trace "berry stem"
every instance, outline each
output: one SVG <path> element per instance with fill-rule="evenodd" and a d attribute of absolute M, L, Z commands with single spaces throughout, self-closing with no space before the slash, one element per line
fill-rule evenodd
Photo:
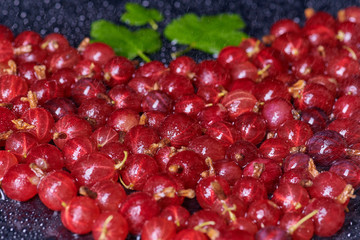
<path fill-rule="evenodd" d="M 111 221 L 113 219 L 113 215 L 110 215 L 109 218 L 108 216 L 104 222 L 102 229 L 101 234 L 99 238 L 99 240 L 104 240 L 108 239 L 106 235 L 107 235 L 108 229 L 107 230 L 108 225 Z"/>
<path fill-rule="evenodd" d="M 115 167 L 116 170 L 121 170 L 125 164 L 126 161 L 128 157 L 128 151 L 123 151 L 124 155 L 124 157 L 121 162 L 116 164 Z"/>
<path fill-rule="evenodd" d="M 192 199 L 195 197 L 195 191 L 192 189 L 181 189 L 183 190 L 179 190 L 177 193 L 178 196 L 183 197 L 189 198 Z"/>
<path fill-rule="evenodd" d="M 316 210 L 312 211 L 312 212 L 301 219 L 295 224 L 293 225 L 288 229 L 288 233 L 291 235 L 296 231 L 298 227 L 302 225 L 304 222 L 308 220 L 314 216 L 320 211 L 317 210 Z"/>

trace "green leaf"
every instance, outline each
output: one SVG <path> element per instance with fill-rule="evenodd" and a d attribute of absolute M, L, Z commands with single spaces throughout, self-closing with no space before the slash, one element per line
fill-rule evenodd
<path fill-rule="evenodd" d="M 189 45 L 193 48 L 213 54 L 217 53 L 226 46 L 233 45 L 238 45 L 248 35 L 238 30 L 245 28 L 245 24 L 239 15 L 233 14 L 222 14 L 211 16 L 205 16 L 199 17 L 194 14 L 185 14 L 185 15 L 172 21 L 165 29 L 164 33 L 165 37 L 180 44 Z"/>
<path fill-rule="evenodd" d="M 144 53 L 153 53 L 157 51 L 161 48 L 161 42 L 159 33 L 151 29 L 142 29 L 135 31 L 131 31 L 125 27 L 117 25 L 105 20 L 99 20 L 92 23 L 91 28 L 90 35 L 93 42 L 102 42 L 107 44 L 112 47 L 117 54 L 132 59 L 139 56 L 146 61 L 151 61 Z"/>
<path fill-rule="evenodd" d="M 163 20 L 163 16 L 158 10 L 154 9 L 148 9 L 138 4 L 134 3 L 127 3 L 125 6 L 126 12 L 122 15 L 121 20 L 126 23 L 130 25 L 137 26 L 141 26 L 146 24 L 150 24 L 154 30 L 156 30 L 158 25 L 154 22 L 159 22 Z"/>

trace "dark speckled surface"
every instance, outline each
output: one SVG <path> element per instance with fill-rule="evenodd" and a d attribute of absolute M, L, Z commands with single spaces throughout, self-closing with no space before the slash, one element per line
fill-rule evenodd
<path fill-rule="evenodd" d="M 119 23 L 119 18 L 124 9 L 124 1 L 96 1 L 74 0 L 70 1 L 50 0 L 0 0 L 0 23 L 9 26 L 17 34 L 25 30 L 34 30 L 43 35 L 53 32 L 59 32 L 65 35 L 72 45 L 77 45 L 82 39 L 88 35 L 92 21 L 103 18 Z M 187 0 L 169 1 L 162 0 L 158 1 L 134 1 L 146 6 L 157 8 L 164 14 L 165 20 L 159 24 L 161 31 L 172 19 L 189 12 L 200 14 L 213 14 L 225 12 L 238 13 L 243 17 L 247 24 L 246 32 L 251 36 L 260 37 L 267 33 L 272 23 L 282 18 L 290 18 L 300 23 L 304 21 L 303 12 L 305 8 L 310 7 L 328 12 L 335 15 L 338 9 L 353 5 L 360 5 L 360 1 L 345 0 L 341 1 L 335 0 L 311 0 L 307 1 L 285 0 L 272 1 L 256 0 L 233 0 L 229 1 L 201 0 Z M 1 196 L 0 205 L 0 239 L 91 239 L 91 236 L 79 236 L 73 235 L 62 226 L 58 212 L 53 212 L 44 207 L 38 198 L 25 203 L 19 203 Z M 328 239 L 360 239 L 360 200 L 352 200 L 349 205 L 350 211 L 347 215 L 344 228 L 335 236 Z M 155 60 L 160 60 L 167 64 L 170 60 L 170 53 L 182 48 L 173 46 L 167 41 L 163 39 L 163 47 L 160 53 L 149 56 Z M 212 57 L 203 53 L 193 51 L 188 53 L 198 61 Z M 194 204 L 188 201 L 188 206 Z"/>

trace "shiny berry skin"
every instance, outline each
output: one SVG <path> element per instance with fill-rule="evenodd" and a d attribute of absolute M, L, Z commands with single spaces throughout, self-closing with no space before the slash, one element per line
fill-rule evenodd
<path fill-rule="evenodd" d="M 242 174 L 242 172 L 241 167 L 234 162 L 235 161 L 227 160 L 226 159 L 224 160 L 218 161 L 214 163 L 213 164 L 215 170 L 216 176 L 220 176 L 224 178 L 229 184 L 232 187 Z"/>
<path fill-rule="evenodd" d="M 284 164 L 283 163 L 283 160 L 290 154 L 291 146 L 288 141 L 285 140 L 287 139 L 279 138 L 271 138 L 267 139 L 261 144 L 259 148 L 259 152 L 263 157 L 271 159 L 274 162 L 280 165 Z"/>
<path fill-rule="evenodd" d="M 71 89 L 71 96 L 74 102 L 78 105 L 80 105 L 83 101 L 87 101 L 88 99 L 100 96 L 100 95 L 105 93 L 106 89 L 106 88 L 103 82 L 99 80 L 95 79 L 87 78 L 83 78 L 72 84 Z"/>
<path fill-rule="evenodd" d="M 7 197 L 14 200 L 21 201 L 26 201 L 34 197 L 37 193 L 37 185 L 40 179 L 35 174 L 30 168 L 27 164 L 18 164 L 9 168 L 3 178 L 2 183 L 2 189 Z"/>
<path fill-rule="evenodd" d="M 251 37 L 246 39 L 245 39 L 240 43 L 239 47 L 245 50 L 249 58 L 253 58 L 265 47 L 263 43 L 259 40 L 255 38 Z"/>
<path fill-rule="evenodd" d="M 55 144 L 58 148 L 63 149 L 64 146 L 66 141 L 72 138 L 81 136 L 88 137 L 91 135 L 92 130 L 91 126 L 87 121 L 76 116 L 77 115 L 68 114 L 63 117 L 55 123 L 54 130 L 53 140 Z"/>
<path fill-rule="evenodd" d="M 316 108 L 307 108 L 301 111 L 301 121 L 303 121 L 309 124 L 310 125 L 313 132 L 313 133 L 324 130 L 327 124 L 328 118 L 328 117 L 325 112 L 320 109 Z"/>
<path fill-rule="evenodd" d="M 343 178 L 347 183 L 352 185 L 355 189 L 359 187 L 360 183 L 360 168 L 357 164 L 357 163 L 349 159 L 339 159 L 333 163 L 328 172 L 332 172 Z"/>
<path fill-rule="evenodd" d="M 64 226 L 69 230 L 74 233 L 81 234 L 85 234 L 91 232 L 93 223 L 100 215 L 100 211 L 94 200 L 88 197 L 80 196 L 76 196 L 71 200 L 61 212 L 61 220 Z"/>
<path fill-rule="evenodd" d="M 24 163 L 26 161 L 26 157 L 28 153 L 31 148 L 36 146 L 39 144 L 36 138 L 31 134 L 27 132 L 15 132 L 10 135 L 10 136 L 6 141 L 5 146 L 5 150 L 6 150 L 14 154 L 17 158 L 20 163 Z"/>
<path fill-rule="evenodd" d="M 120 207 L 122 202 L 124 202 L 126 198 L 126 194 L 124 189 L 121 185 L 120 183 L 111 181 L 112 180 L 104 180 L 106 181 L 102 181 L 98 182 L 91 186 L 90 190 L 96 193 L 96 195 L 97 195 L 95 200 L 97 204 L 101 211 L 101 212 L 112 211 L 117 212 Z"/>
<path fill-rule="evenodd" d="M 226 152 L 226 159 L 228 159 L 235 162 L 235 163 L 241 167 L 247 166 L 246 165 L 253 160 L 258 157 L 258 150 L 255 145 L 249 142 L 242 140 L 240 140 L 229 146 Z"/>
<path fill-rule="evenodd" d="M 242 139 L 250 142 L 256 145 L 262 142 L 266 134 L 266 123 L 262 115 L 252 112 L 248 112 L 241 115 L 235 120 L 234 124 L 236 128 L 239 132 L 241 136 Z"/>
<path fill-rule="evenodd" d="M 173 104 L 173 100 L 165 93 L 159 90 L 155 90 L 150 92 L 142 99 L 141 106 L 144 112 L 151 111 L 156 111 L 166 113 L 170 112 L 172 109 Z"/>
<path fill-rule="evenodd" d="M 158 80 L 159 77 L 164 73 L 168 71 L 168 70 L 164 65 L 164 64 L 159 61 L 152 61 L 148 63 L 146 63 L 135 71 L 134 77 L 144 77 Z"/>
<path fill-rule="evenodd" d="M 76 111 L 76 107 L 74 103 L 74 102 L 67 98 L 54 98 L 44 103 L 42 106 L 49 111 L 52 115 L 55 121 L 57 121 L 61 118 L 68 114 L 74 114 Z"/>
<path fill-rule="evenodd" d="M 125 158 L 125 154 L 124 151 L 125 151 L 129 152 L 128 148 L 123 144 L 119 142 L 114 142 L 106 144 L 104 147 L 103 146 L 100 150 L 100 152 L 105 154 L 111 158 L 116 161 L 121 161 Z"/>
<path fill-rule="evenodd" d="M 190 95 L 185 96 L 181 97 L 178 101 L 177 100 L 174 106 L 174 112 L 177 113 L 183 113 L 191 117 L 196 117 L 197 114 L 205 107 L 205 103 L 203 99 L 198 96 L 194 94 L 192 94 Z"/>
<path fill-rule="evenodd" d="M 228 120 L 228 113 L 225 107 L 221 104 L 218 104 L 204 108 L 198 113 L 197 118 L 199 122 L 202 126 L 206 127 L 216 122 L 220 121 L 224 121 Z"/>
<path fill-rule="evenodd" d="M 28 90 L 28 86 L 25 79 L 21 77 L 14 75 L 2 75 L 4 76 L 0 76 L 0 101 L 3 102 L 7 103 L 9 102 L 17 96 L 26 95 Z"/>
<path fill-rule="evenodd" d="M 109 115 L 113 112 L 114 108 L 109 104 L 108 104 L 106 100 L 98 98 L 91 98 L 86 101 L 83 101 L 77 110 L 78 112 L 77 111 L 78 116 L 88 121 L 94 129 L 96 129 L 100 127 L 105 125 L 107 121 Z"/>
<path fill-rule="evenodd" d="M 172 74 L 167 74 L 167 75 L 160 79 L 158 82 L 160 90 L 164 92 L 173 99 L 176 100 L 182 97 L 183 96 L 189 95 L 194 93 L 194 88 L 189 78 L 180 75 Z"/>
<path fill-rule="evenodd" d="M 83 53 L 83 58 L 87 60 L 93 61 L 101 66 L 105 65 L 111 58 L 115 56 L 115 53 L 113 49 L 109 46 L 103 43 L 97 42 L 96 43 L 92 43 L 88 45 L 85 49 Z"/>
<path fill-rule="evenodd" d="M 279 127 L 285 122 L 290 119 L 293 119 L 292 110 L 293 110 L 293 106 L 289 102 L 282 98 L 275 98 L 265 103 L 261 112 L 264 119 L 265 119 L 268 130 L 272 131 L 277 129 Z"/>
<path fill-rule="evenodd" d="M 295 153 L 287 156 L 284 160 L 283 168 L 284 172 L 288 171 L 292 169 L 305 169 L 309 167 L 309 164 L 310 156 L 304 153 Z"/>
<path fill-rule="evenodd" d="M 314 56 L 309 55 L 300 59 L 293 63 L 292 70 L 295 76 L 299 79 L 310 80 L 309 83 L 320 83 L 321 85 L 321 82 L 316 82 L 315 79 L 318 80 L 320 79 L 316 79 L 316 75 L 322 74 L 325 70 L 325 64 L 323 60 L 320 57 Z M 323 80 L 328 80 L 325 82 L 330 83 L 332 88 L 333 86 L 331 83 L 328 78 L 323 78 Z"/>
<path fill-rule="evenodd" d="M 9 109 L 4 107 L 0 107 L 0 133 L 2 134 L 7 132 L 10 130 L 15 130 L 15 127 L 12 121 L 13 120 L 17 119 L 16 118 L 15 114 L 10 110 Z M 4 140 L 6 139 L 2 139 L 0 140 Z"/>
<path fill-rule="evenodd" d="M 175 113 L 175 114 L 170 115 L 163 121 L 159 130 L 159 135 L 163 138 L 168 138 L 170 141 L 172 146 L 176 147 L 185 146 L 189 145 L 189 140 L 195 137 L 200 135 L 200 126 L 192 119 L 184 114 Z"/>
<path fill-rule="evenodd" d="M 275 36 L 276 37 L 277 37 L 289 32 L 300 33 L 301 30 L 299 25 L 292 20 L 290 19 L 280 19 L 273 24 L 270 29 L 270 34 Z"/>
<path fill-rule="evenodd" d="M 51 54 L 52 53 L 62 51 L 68 48 L 69 47 L 69 43 L 66 38 L 62 34 L 56 33 L 51 33 L 47 35 L 40 44 L 40 46 L 41 48 L 46 50 L 47 52 Z"/>
<path fill-rule="evenodd" d="M 279 226 L 290 234 L 292 239 L 295 240 L 311 240 L 314 234 L 314 223 L 310 219 L 304 222 L 294 230 L 291 229 L 304 217 L 304 215 L 300 213 L 286 212 L 281 218 Z"/>
<path fill-rule="evenodd" d="M 102 148 L 103 147 L 107 144 L 113 142 L 118 142 L 119 140 L 119 134 L 112 128 L 107 126 L 103 126 L 98 128 L 92 133 L 90 137 L 95 143 L 98 149 Z"/>
<path fill-rule="evenodd" d="M 360 15 L 359 17 L 360 12 L 358 7 L 356 6 L 350 6 L 343 9 L 339 10 L 337 15 L 338 17 L 338 21 L 341 22 L 347 21 L 356 23 L 360 23 Z"/>
<path fill-rule="evenodd" d="M 174 156 L 172 156 L 167 164 L 167 173 L 173 176 L 178 179 L 183 181 L 185 188 L 192 188 L 194 189 L 197 183 L 201 176 L 200 174 L 207 169 L 205 162 L 199 155 L 192 151 L 187 150 L 176 153 Z"/>
<path fill-rule="evenodd" d="M 287 183 L 283 184 L 280 184 L 273 194 L 273 196 L 271 200 L 275 202 L 281 208 L 283 212 L 296 212 L 301 213 L 301 212 L 308 203 L 310 199 L 309 195 L 306 189 L 303 186 Z"/>
<path fill-rule="evenodd" d="M 157 133 L 154 129 L 150 127 L 146 127 L 141 125 L 137 125 L 130 129 L 126 134 L 124 140 L 125 145 L 129 148 L 132 153 L 136 154 L 153 154 L 153 152 L 157 149 L 155 146 L 160 140 L 160 139 Z M 153 148 L 152 146 L 154 146 L 154 150 Z"/>
<path fill-rule="evenodd" d="M 206 135 L 202 135 L 192 139 L 189 143 L 189 149 L 190 149 L 197 153 L 205 158 L 209 157 L 214 161 L 212 162 L 216 162 L 225 158 L 225 154 L 226 148 L 217 140 Z"/>
<path fill-rule="evenodd" d="M 248 59 L 248 57 L 246 53 L 242 48 L 233 46 L 227 46 L 221 50 L 218 56 L 217 61 L 223 66 L 228 69 L 229 69 L 238 64 L 244 62 Z"/>
<path fill-rule="evenodd" d="M 231 85 L 230 83 L 229 91 L 233 91 L 237 89 L 239 89 L 248 92 L 252 94 L 254 94 L 256 83 L 252 80 L 248 78 L 242 78 L 244 79 L 239 79 L 232 81 Z"/>
<path fill-rule="evenodd" d="M 238 230 L 239 229 L 236 229 L 232 230 L 226 230 L 221 232 L 219 237 L 216 239 L 221 240 L 225 240 L 229 239 L 236 240 L 255 240 L 254 236 L 246 231 Z"/>
<path fill-rule="evenodd" d="M 355 144 L 360 142 L 360 130 L 358 127 L 358 123 L 356 120 L 348 119 L 336 119 L 328 125 L 326 129 L 328 130 L 332 130 L 338 132 L 345 140 L 348 145 L 350 145 Z"/>
<path fill-rule="evenodd" d="M 269 200 L 265 199 L 263 200 L 256 200 L 250 204 L 247 213 L 248 218 L 255 222 L 259 228 L 266 226 L 275 226 L 280 218 L 281 212 L 280 208 L 273 202 Z"/>
<path fill-rule="evenodd" d="M 125 84 L 129 81 L 131 77 L 135 70 L 134 66 L 131 61 L 124 57 L 120 56 L 116 56 L 116 57 L 111 58 L 105 65 L 103 69 L 105 82 L 108 86 L 113 87 L 116 85 Z"/>
<path fill-rule="evenodd" d="M 56 81 L 43 79 L 44 80 L 38 80 L 36 81 L 31 85 L 29 90 L 36 94 L 38 102 L 41 105 L 45 103 L 45 102 L 54 98 L 60 97 L 64 97 L 64 90 L 58 85 Z"/>
<path fill-rule="evenodd" d="M 245 177 L 247 176 L 240 178 L 235 184 L 233 188 L 233 194 L 243 201 L 244 203 L 249 204 L 256 200 L 267 199 L 267 192 L 264 183 L 260 180 L 256 178 L 252 177 Z"/>
<path fill-rule="evenodd" d="M 80 60 L 80 55 L 77 50 L 71 47 L 52 54 L 48 56 L 45 62 L 47 67 L 48 72 L 53 72 L 66 68 L 70 68 L 77 64 Z"/>
<path fill-rule="evenodd" d="M 288 120 L 281 126 L 277 129 L 277 133 L 278 137 L 282 138 L 288 141 L 291 145 L 291 146 L 296 147 L 305 145 L 306 141 L 312 137 L 313 133 L 311 128 L 310 125 L 305 122 L 298 120 Z"/>
<path fill-rule="evenodd" d="M 176 233 L 176 228 L 175 224 L 163 218 L 159 217 L 153 217 L 153 218 L 145 222 L 144 226 L 143 226 L 141 235 L 141 239 L 148 240 L 154 240 L 158 239 L 167 240 L 171 240 L 175 237 Z"/>
<path fill-rule="evenodd" d="M 41 35 L 33 31 L 24 31 L 18 35 L 17 36 L 14 40 L 14 46 L 16 47 L 28 45 L 39 45 L 42 40 Z"/>
<path fill-rule="evenodd" d="M 24 113 L 21 117 L 21 119 L 25 122 L 29 124 L 34 127 L 26 131 L 33 134 L 37 139 L 40 143 L 45 143 L 49 142 L 52 138 L 52 132 L 51 132 L 55 124 L 54 120 L 50 112 L 44 108 L 31 108 L 24 112 Z"/>
<path fill-rule="evenodd" d="M 246 112 L 249 112 L 253 110 L 257 102 L 257 100 L 253 94 L 240 90 L 235 90 L 230 92 L 223 98 L 221 102 L 223 105 L 227 110 L 229 114 L 230 120 L 234 121 L 237 117 Z"/>
<path fill-rule="evenodd" d="M 217 213 L 211 210 L 199 210 L 191 215 L 188 220 L 188 228 L 192 228 L 196 229 L 201 232 L 205 232 L 206 234 L 206 230 L 214 229 L 215 230 L 225 230 L 227 224 L 226 223 L 224 219 Z"/>
<path fill-rule="evenodd" d="M 145 193 L 141 192 L 136 192 L 129 195 L 123 203 L 119 211 L 126 219 L 128 223 L 130 233 L 135 234 L 140 234 L 143 226 L 145 222 L 153 217 L 159 215 L 160 209 L 155 200 L 149 195 Z"/>
<path fill-rule="evenodd" d="M 27 155 L 26 159 L 26 163 L 29 164 L 33 163 L 43 171 L 45 172 L 49 172 L 53 170 L 60 170 L 64 167 L 64 163 L 63 154 L 58 148 L 53 145 L 49 144 L 45 143 L 47 144 L 40 144 L 31 148 Z"/>
<path fill-rule="evenodd" d="M 230 77 L 228 73 L 217 61 L 213 60 L 205 60 L 197 65 L 195 71 L 195 84 L 197 87 L 202 86 L 222 86 L 226 88 L 230 81 Z"/>
<path fill-rule="evenodd" d="M 89 78 L 102 79 L 103 77 L 102 68 L 97 64 L 89 60 L 80 60 L 74 67 L 74 73 L 77 79 L 85 78 Z"/>
<path fill-rule="evenodd" d="M 118 132 L 127 132 L 133 127 L 139 124 L 139 122 L 140 118 L 138 113 L 130 109 L 118 109 L 113 112 L 109 117 L 106 125 L 113 128 L 114 129 Z"/>
<path fill-rule="evenodd" d="M 244 217 L 238 217 L 236 221 L 237 222 L 231 222 L 229 225 L 231 229 L 236 229 L 240 230 L 245 231 L 253 235 L 255 235 L 258 230 L 258 226 L 249 219 Z"/>
<path fill-rule="evenodd" d="M 42 203 L 50 209 L 55 211 L 59 211 L 64 208 L 63 203 L 68 204 L 77 194 L 78 189 L 75 184 L 75 180 L 73 178 L 68 172 L 60 170 L 56 170 L 58 171 L 53 171 L 42 177 L 39 184 L 37 188 L 38 194 Z"/>
<path fill-rule="evenodd" d="M 170 62 L 169 66 L 170 70 L 170 72 L 187 77 L 192 78 L 194 73 L 193 72 L 196 66 L 196 62 L 191 58 L 187 56 L 181 56 L 179 57 L 178 57 L 174 60 Z"/>
<path fill-rule="evenodd" d="M 342 136 L 338 133 L 334 131 L 329 130 L 325 130 L 316 133 L 307 141 L 306 146 L 308 154 L 314 159 L 315 163 L 324 166 L 330 166 L 336 159 L 340 158 L 345 157 L 345 151 L 346 143 Z"/>
<path fill-rule="evenodd" d="M 262 49 L 255 57 L 253 60 L 254 65 L 261 71 L 261 69 L 263 73 L 259 76 L 261 77 L 266 76 L 275 76 L 281 73 L 285 72 L 286 66 L 285 67 L 283 60 L 282 62 L 282 57 L 279 51 L 274 48 L 270 47 L 265 47 L 267 48 Z"/>
<path fill-rule="evenodd" d="M 248 79 L 254 82 L 258 80 L 259 76 L 257 67 L 251 62 L 250 61 L 246 61 L 232 67 L 229 71 L 230 76 L 233 81 L 239 81 L 243 79 Z"/>
<path fill-rule="evenodd" d="M 230 187 L 226 180 L 222 177 L 220 176 L 211 176 L 204 178 L 199 181 L 196 187 L 196 198 L 200 206 L 204 209 L 212 209 L 216 201 L 225 200 L 221 198 L 227 198 L 227 197 L 231 192 Z M 216 187 L 212 184 L 216 183 Z"/>
<path fill-rule="evenodd" d="M 255 240 L 263 240 L 267 239 L 278 240 L 290 240 L 291 238 L 285 230 L 277 226 L 267 226 L 263 228 L 262 228 L 257 232 L 255 236 Z"/>
<path fill-rule="evenodd" d="M 187 228 L 188 229 L 184 229 L 177 233 L 174 239 L 175 240 L 206 240 L 208 239 L 207 235 L 203 233 L 196 230 Z"/>
<path fill-rule="evenodd" d="M 336 44 L 336 36 L 335 29 L 329 27 L 324 24 L 314 24 L 310 25 L 306 25 L 302 30 L 303 33 L 313 47 L 326 46 L 334 47 Z"/>
<path fill-rule="evenodd" d="M 155 159 L 145 154 L 131 154 L 126 160 L 124 168 L 120 169 L 120 174 L 125 187 L 131 189 L 140 191 L 151 176 L 159 172 L 159 168 Z"/>
<path fill-rule="evenodd" d="M 0 61 L 2 62 L 6 62 L 14 58 L 14 50 L 11 42 L 7 40 L 0 40 Z"/>
<path fill-rule="evenodd" d="M 37 63 L 38 64 L 45 64 L 47 56 L 47 52 L 36 45 L 32 45 L 31 48 L 31 52 L 26 52 L 16 56 L 16 62 L 20 64 L 24 63 L 33 62 Z"/>
<path fill-rule="evenodd" d="M 340 96 L 348 95 L 351 96 L 360 96 L 360 82 L 358 77 L 352 77 L 352 78 L 344 80 L 341 85 L 340 85 L 338 90 Z"/>
<path fill-rule="evenodd" d="M 70 139 L 66 141 L 62 150 L 62 152 L 64 156 L 64 163 L 66 168 L 71 171 L 74 164 L 76 162 L 82 157 L 86 155 L 95 151 L 96 151 L 96 146 L 94 141 L 85 136 L 78 136 L 80 137 L 75 137 Z"/>
<path fill-rule="evenodd" d="M 240 134 L 233 125 L 228 122 L 224 121 L 218 121 L 213 123 L 206 127 L 206 129 L 205 134 L 210 136 L 216 139 L 222 143 L 225 147 L 227 147 L 232 144 L 238 140 L 240 140 Z"/>
<path fill-rule="evenodd" d="M 358 70 L 360 66 L 358 62 L 355 60 L 347 56 L 342 57 L 334 58 L 328 63 L 327 68 L 328 75 L 334 78 L 340 83 L 344 80 L 353 76 L 355 76 L 358 74 Z"/>
<path fill-rule="evenodd" d="M 114 212 L 102 212 L 97 218 L 94 222 L 92 226 L 92 235 L 94 239 L 101 239 L 101 237 L 105 237 L 108 240 L 125 240 L 128 235 L 129 229 L 128 224 L 126 220 L 120 213 Z"/>
<path fill-rule="evenodd" d="M 118 85 L 114 87 L 108 92 L 108 95 L 113 102 L 112 102 L 117 110 L 118 109 L 122 109 L 127 108 L 136 111 L 140 112 L 142 110 L 141 105 L 141 99 L 142 101 L 141 95 L 137 94 L 130 88 L 123 85 Z"/>
<path fill-rule="evenodd" d="M 5 174 L 8 170 L 11 167 L 18 164 L 18 161 L 15 155 L 7 151 L 1 150 L 0 153 L 0 180 L 1 182 Z"/>
<path fill-rule="evenodd" d="M 304 209 L 304 214 L 306 215 L 310 213 L 315 210 L 318 210 L 318 212 L 313 218 L 314 224 L 315 234 L 321 237 L 328 237 L 334 235 L 343 225 L 345 219 L 345 215 L 343 206 L 331 199 L 327 198 L 313 198 L 310 202 Z"/>
<path fill-rule="evenodd" d="M 297 33 L 292 32 L 288 32 L 283 34 L 275 39 L 273 43 L 272 42 L 272 47 L 279 51 L 283 55 L 286 57 L 288 61 L 296 61 L 306 56 L 309 50 L 310 46 L 308 40 L 301 35 Z"/>
<path fill-rule="evenodd" d="M 12 32 L 8 27 L 4 25 L 0 25 L 0 33 L 1 31 L 0 38 L 1 40 L 5 40 L 12 41 L 14 37 L 13 33 Z"/>
<path fill-rule="evenodd" d="M 127 84 L 133 91 L 142 96 L 146 96 L 150 91 L 158 89 L 159 87 L 156 80 L 152 79 L 153 78 L 138 77 L 134 77 Z"/>
<path fill-rule="evenodd" d="M 254 94 L 257 100 L 262 101 L 260 102 L 265 102 L 275 98 L 282 98 L 290 102 L 291 98 L 291 97 L 288 90 L 286 85 L 282 82 L 271 78 L 267 78 L 255 85 Z"/>
<path fill-rule="evenodd" d="M 43 65 L 37 65 L 36 63 L 30 62 L 32 63 L 27 63 L 21 64 L 18 68 L 18 75 L 26 80 L 29 86 L 31 85 L 37 80 L 43 79 L 44 76 L 38 75 L 37 71 L 34 69 L 41 67 Z"/>
<path fill-rule="evenodd" d="M 346 95 L 338 98 L 336 102 L 334 103 L 333 112 L 335 118 L 338 119 L 346 119 L 350 117 L 356 113 L 360 107 L 360 96 Z"/>
<path fill-rule="evenodd" d="M 72 176 L 74 177 L 76 181 L 78 186 L 85 186 L 89 187 L 96 183 L 100 181 L 109 180 L 115 181 L 119 178 L 115 168 L 115 161 L 106 155 L 102 153 L 97 152 L 93 152 L 89 154 L 82 157 L 77 161 L 73 164 L 71 171 Z"/>
<path fill-rule="evenodd" d="M 176 226 L 177 230 L 183 229 L 186 227 L 187 221 L 190 216 L 190 215 L 189 211 L 185 208 L 179 205 L 171 205 L 164 208 L 159 215 L 161 217 L 169 221 L 173 222 Z"/>

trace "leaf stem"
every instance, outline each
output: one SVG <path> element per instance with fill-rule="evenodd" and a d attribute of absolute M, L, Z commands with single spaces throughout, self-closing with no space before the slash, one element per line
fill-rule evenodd
<path fill-rule="evenodd" d="M 175 59 L 180 56 L 192 50 L 193 49 L 195 44 L 191 43 L 193 44 L 191 44 L 184 49 L 183 50 L 171 53 L 172 60 L 173 59 Z"/>
<path fill-rule="evenodd" d="M 158 26 L 155 21 L 151 19 L 150 21 L 149 19 L 149 25 L 153 28 L 151 29 L 157 30 L 158 28 Z"/>
<path fill-rule="evenodd" d="M 139 50 L 138 52 L 137 50 L 137 53 L 141 59 L 142 59 L 146 62 L 149 63 L 147 62 L 151 62 L 151 59 L 147 56 L 143 53 L 145 52 L 143 52 Z"/>

